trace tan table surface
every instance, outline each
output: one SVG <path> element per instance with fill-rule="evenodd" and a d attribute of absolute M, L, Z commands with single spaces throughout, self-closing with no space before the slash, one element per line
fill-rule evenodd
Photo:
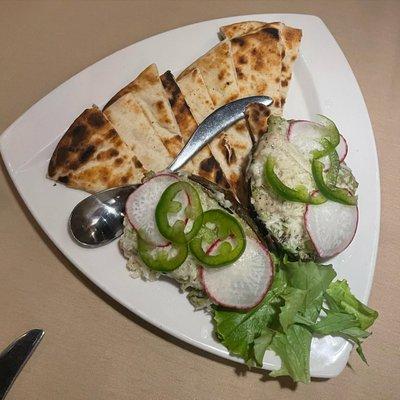
<path fill-rule="evenodd" d="M 310 385 L 293 386 L 288 379 L 270 380 L 260 372 L 248 372 L 234 364 L 197 350 L 159 331 L 125 310 L 86 279 L 65 259 L 35 223 L 16 193 L 3 165 L 0 184 L 0 348 L 22 332 L 34 327 L 46 328 L 47 335 L 17 380 L 9 395 L 9 399 L 270 399 L 328 399 L 337 397 L 345 399 L 400 399 L 400 342 L 399 251 L 399 198 L 400 54 L 400 1 L 201 1 L 192 1 L 72 2 L 53 2 L 0 1 L 0 133 L 34 103 L 64 81 L 87 66 L 121 48 L 151 35 L 194 22 L 225 16 L 256 13 L 283 12 L 316 14 L 323 19 L 343 49 L 363 91 L 373 124 L 380 159 L 382 186 L 382 221 L 379 254 L 370 305 L 380 311 L 380 317 L 374 328 L 374 335 L 364 344 L 370 367 L 364 366 L 353 353 L 343 373 L 337 379 L 313 381 Z"/>

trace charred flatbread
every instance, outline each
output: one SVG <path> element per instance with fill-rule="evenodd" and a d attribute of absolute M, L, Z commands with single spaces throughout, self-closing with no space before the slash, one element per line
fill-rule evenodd
<path fill-rule="evenodd" d="M 172 158 L 175 158 L 182 148 L 184 143 L 174 114 L 171 108 L 167 95 L 161 82 L 156 64 L 152 64 L 141 72 L 135 80 L 122 89 L 108 102 L 104 108 L 105 110 L 122 97 L 129 93 L 135 96 L 136 101 L 139 103 L 152 125 L 154 130 L 161 140 Z"/>
<path fill-rule="evenodd" d="M 223 39 L 231 39 L 245 35 L 251 32 L 256 31 L 260 29 L 266 25 L 266 22 L 256 21 L 245 21 L 236 23 L 220 27 L 220 34 Z"/>
<path fill-rule="evenodd" d="M 224 40 L 214 47 L 208 52 L 202 56 L 183 71 L 178 77 L 179 80 L 195 69 L 198 69 L 202 76 L 205 84 L 208 90 L 214 106 L 219 107 L 238 98 L 239 96 L 239 88 L 237 84 L 235 68 L 231 53 L 231 44 L 229 40 Z"/>
<path fill-rule="evenodd" d="M 238 84 L 241 97 L 256 95 L 266 95 L 272 98 L 274 102 L 271 108 L 274 114 L 281 114 L 280 87 L 283 51 L 279 30 L 271 27 L 265 27 L 256 32 L 231 39 L 232 47 L 232 54 L 236 70 Z"/>
<path fill-rule="evenodd" d="M 132 93 L 127 93 L 121 97 L 105 109 L 104 113 L 118 132 L 124 141 L 141 161 L 146 170 L 157 172 L 166 168 L 171 163 L 172 158 L 161 140 L 140 104 Z"/>
<path fill-rule="evenodd" d="M 242 121 L 228 129 L 215 138 L 210 144 L 210 148 L 213 155 L 220 165 L 233 191 L 239 196 L 241 195 L 243 171 L 247 161 L 252 145 L 251 139 L 244 122 Z M 177 82 L 194 117 L 197 123 L 201 123 L 205 118 L 215 110 L 215 106 L 209 93 L 200 71 L 195 68 L 190 72 L 180 77 Z"/>
<path fill-rule="evenodd" d="M 253 141 L 253 143 L 257 143 L 261 136 L 267 132 L 268 126 L 268 119 L 271 114 L 270 108 L 262 104 L 258 103 L 254 103 L 246 107 L 245 114 L 246 121 Z"/>
<path fill-rule="evenodd" d="M 185 144 L 190 138 L 196 129 L 198 125 L 192 114 L 188 105 L 174 77 L 170 71 L 167 71 L 160 77 L 167 94 L 169 101 L 182 135 Z M 229 184 L 218 162 L 212 154 L 208 144 L 192 158 L 192 170 L 191 172 L 219 185 L 219 186 L 229 189 Z"/>
<path fill-rule="evenodd" d="M 232 56 L 231 44 L 229 40 L 224 40 L 194 62 L 180 74 L 177 80 L 187 102 L 195 119 L 199 123 L 217 108 L 240 97 L 240 93 Z M 241 189 L 242 175 L 241 169 L 245 165 L 252 146 L 251 138 L 245 123 L 241 121 L 230 128 L 220 135 L 210 143 L 211 152 L 220 165 L 232 189 L 238 196 Z"/>
<path fill-rule="evenodd" d="M 48 177 L 65 184 L 70 187 L 91 192 L 96 192 L 107 188 L 130 184 L 139 183 L 144 176 L 145 170 L 141 162 L 124 142 L 102 112 L 96 106 L 84 111 L 73 123 L 60 140 L 51 158 L 48 169 Z"/>
<path fill-rule="evenodd" d="M 280 105 L 283 109 L 286 100 L 290 82 L 292 75 L 293 66 L 298 56 L 299 49 L 302 35 L 302 30 L 287 26 L 280 22 L 266 23 L 258 21 L 246 21 L 221 27 L 220 29 L 221 37 L 229 39 L 233 39 L 252 33 L 256 32 L 264 28 L 275 28 L 279 30 L 283 46 L 284 54 L 282 61 L 280 83 Z"/>
<path fill-rule="evenodd" d="M 289 89 L 289 85 L 292 77 L 292 73 L 294 64 L 298 56 L 300 44 L 302 36 L 302 30 L 294 28 L 284 25 L 283 23 L 277 22 L 270 25 L 275 26 L 280 30 L 283 41 L 284 47 L 284 56 L 282 62 L 281 87 L 281 106 L 283 107 L 286 101 L 287 95 Z"/>

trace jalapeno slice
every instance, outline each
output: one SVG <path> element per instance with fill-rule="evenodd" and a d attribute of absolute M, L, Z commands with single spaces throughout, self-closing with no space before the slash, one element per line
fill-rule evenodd
<path fill-rule="evenodd" d="M 326 198 L 320 194 L 313 196 L 307 191 L 307 188 L 301 185 L 293 189 L 285 185 L 279 178 L 276 174 L 274 170 L 275 164 L 275 160 L 272 156 L 268 156 L 264 168 L 264 178 L 274 192 L 285 200 L 296 202 L 304 203 L 317 205 L 326 202 Z"/>
<path fill-rule="evenodd" d="M 187 244 L 180 244 L 170 243 L 165 246 L 155 246 L 145 241 L 138 235 L 138 253 L 143 262 L 151 269 L 162 272 L 169 272 L 174 270 L 184 263 L 188 254 L 188 249 Z"/>
<path fill-rule="evenodd" d="M 162 195 L 157 205 L 156 210 L 155 217 L 158 229 L 163 236 L 174 243 L 178 243 L 182 244 L 187 243 L 194 238 L 200 229 L 202 224 L 202 216 L 203 212 L 201 202 L 198 194 L 195 188 L 187 182 L 183 181 L 179 181 L 169 186 Z"/>
<path fill-rule="evenodd" d="M 326 174 L 327 182 L 329 186 L 334 186 L 336 185 L 340 167 L 340 162 L 338 154 L 335 149 L 333 152 L 331 152 L 328 156 L 330 165 L 328 170 Z"/>
<path fill-rule="evenodd" d="M 324 131 L 325 135 L 321 142 L 323 148 L 322 150 L 313 152 L 313 159 L 317 159 L 327 155 L 333 151 L 339 144 L 340 140 L 340 134 L 334 122 L 328 118 L 322 115 L 318 114 L 318 122 L 322 127 Z"/>
<path fill-rule="evenodd" d="M 325 138 L 322 138 L 320 142 L 322 146 L 322 149 L 320 150 L 316 150 L 312 152 L 312 158 L 315 159 L 319 159 L 330 154 L 331 153 L 335 151 L 335 146 L 331 143 L 329 139 Z"/>
<path fill-rule="evenodd" d="M 357 204 L 357 197 L 350 194 L 346 189 L 334 187 L 331 187 L 325 182 L 323 174 L 324 164 L 317 160 L 312 160 L 312 171 L 315 182 L 317 187 L 324 197 L 330 200 L 340 203 L 353 206 Z"/>
<path fill-rule="evenodd" d="M 241 225 L 235 218 L 225 211 L 215 209 L 207 211 L 203 214 L 203 222 L 200 230 L 197 236 L 189 244 L 191 252 L 197 259 L 200 263 L 206 267 L 221 267 L 232 263 L 238 259 L 245 250 L 246 242 L 245 234 Z"/>

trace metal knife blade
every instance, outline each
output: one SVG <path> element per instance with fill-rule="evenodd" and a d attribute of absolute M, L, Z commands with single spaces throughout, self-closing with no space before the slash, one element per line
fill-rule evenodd
<path fill-rule="evenodd" d="M 4 399 L 8 391 L 16 378 L 43 337 L 44 333 L 44 330 L 38 329 L 34 329 L 27 332 L 13 342 L 5 349 L 0 354 L 0 400 Z"/>

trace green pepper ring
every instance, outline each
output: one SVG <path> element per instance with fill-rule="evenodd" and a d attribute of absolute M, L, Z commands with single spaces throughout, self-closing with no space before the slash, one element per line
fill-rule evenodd
<path fill-rule="evenodd" d="M 326 202 L 326 198 L 321 195 L 315 196 L 310 195 L 307 191 L 305 187 L 302 187 L 297 189 L 293 189 L 285 185 L 279 178 L 274 171 L 275 164 L 275 160 L 272 156 L 268 156 L 264 168 L 264 177 L 267 182 L 275 193 L 284 199 L 290 201 L 316 205 Z"/>
<path fill-rule="evenodd" d="M 337 151 L 335 150 L 328 155 L 330 163 L 330 164 L 329 168 L 326 174 L 327 182 L 329 186 L 335 186 L 337 182 L 340 165 L 339 157 Z"/>
<path fill-rule="evenodd" d="M 171 243 L 170 245 L 176 248 L 178 252 L 176 256 L 169 260 L 158 259 L 151 256 L 150 252 L 158 248 L 160 252 L 165 247 L 157 247 L 148 243 L 139 236 L 138 237 L 138 254 L 141 259 L 150 269 L 161 272 L 169 272 L 174 270 L 178 268 L 186 259 L 188 255 L 188 248 L 187 244 L 175 244 Z"/>
<path fill-rule="evenodd" d="M 312 160 L 312 171 L 313 175 L 316 185 L 323 196 L 330 200 L 343 204 L 353 206 L 357 205 L 357 196 L 349 194 L 348 190 L 340 188 L 335 187 L 331 188 L 325 183 L 323 175 L 324 164 L 317 160 Z"/>
<path fill-rule="evenodd" d="M 334 122 L 328 118 L 320 114 L 317 114 L 320 120 L 318 123 L 327 134 L 322 140 L 321 143 L 324 149 L 317 151 L 313 151 L 313 158 L 316 159 L 321 158 L 325 156 L 330 154 L 339 144 L 340 140 L 340 134 Z"/>
<path fill-rule="evenodd" d="M 187 243 L 194 238 L 201 228 L 203 211 L 199 196 L 195 188 L 187 182 L 183 181 L 179 181 L 169 186 L 162 195 L 156 207 L 155 217 L 157 226 L 161 234 L 167 239 L 174 243 L 182 244 Z M 193 225 L 190 231 L 186 233 L 184 232 L 185 224 L 181 219 L 179 224 L 170 225 L 168 219 L 168 212 L 169 205 L 173 202 L 176 195 L 183 190 L 189 198 L 190 207 L 193 214 L 195 214 L 190 217 L 194 220 Z"/>
<path fill-rule="evenodd" d="M 220 267 L 225 266 L 234 262 L 243 254 L 246 246 L 246 239 L 245 234 L 241 225 L 238 221 L 227 212 L 217 209 L 215 209 L 206 211 L 203 215 L 203 224 L 212 223 L 216 225 L 229 230 L 231 234 L 233 234 L 237 245 L 227 254 L 208 255 L 202 248 L 202 236 L 197 236 L 190 242 L 189 246 L 192 254 L 200 263 L 206 267 Z"/>

